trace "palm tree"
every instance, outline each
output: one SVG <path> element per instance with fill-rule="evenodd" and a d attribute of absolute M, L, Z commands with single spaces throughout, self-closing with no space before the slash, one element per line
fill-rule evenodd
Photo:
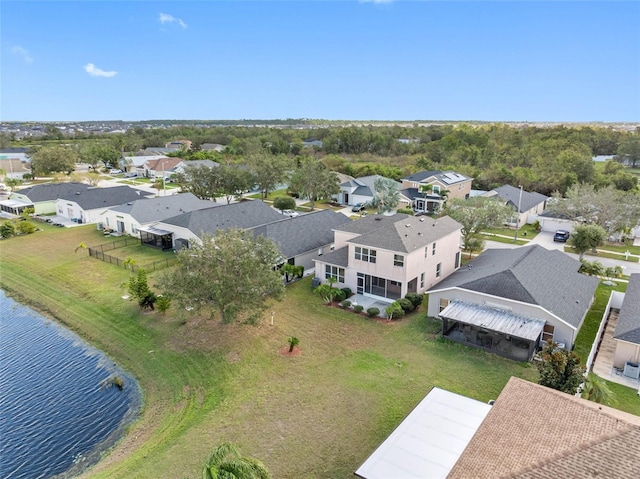
<path fill-rule="evenodd" d="M 243 456 L 238 448 L 234 445 L 230 443 L 224 443 L 215 448 L 203 469 L 203 479 L 270 479 L 270 475 L 265 466 L 259 460 Z"/>
<path fill-rule="evenodd" d="M 583 397 L 589 400 L 600 404 L 611 405 L 615 404 L 615 393 L 611 390 L 603 379 L 593 373 L 589 373 L 586 379 L 584 388 Z"/>
<path fill-rule="evenodd" d="M 289 353 L 293 352 L 294 348 L 299 344 L 299 339 L 296 337 L 293 336 L 288 339 L 289 347 Z"/>

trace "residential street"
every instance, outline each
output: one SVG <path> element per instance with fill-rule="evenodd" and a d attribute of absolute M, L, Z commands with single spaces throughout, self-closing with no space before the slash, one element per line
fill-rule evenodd
<path fill-rule="evenodd" d="M 635 263 L 626 261 L 607 258 L 598 258 L 590 256 L 584 256 L 588 261 L 592 261 L 596 259 L 606 267 L 610 267 L 621 266 L 625 275 L 629 275 L 633 273 L 640 273 L 640 263 Z M 554 232 L 541 232 L 527 244 L 538 244 L 549 250 L 556 249 L 562 251 L 565 244 L 563 243 L 553 241 Z M 516 248 L 521 246 L 517 245 L 486 240 L 486 249 L 507 248 Z M 579 255 L 571 253 L 565 253 L 577 260 Z"/>

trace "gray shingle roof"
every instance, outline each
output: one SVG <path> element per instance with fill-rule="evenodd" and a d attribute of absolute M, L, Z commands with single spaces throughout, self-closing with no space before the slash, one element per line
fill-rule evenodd
<path fill-rule="evenodd" d="M 433 176 L 435 176 L 442 173 L 442 171 L 438 170 L 433 170 L 429 171 L 421 171 L 413 174 L 406 178 L 404 180 L 420 182 L 424 180 Z"/>
<path fill-rule="evenodd" d="M 266 204 L 259 200 L 242 202 L 194 211 L 161 221 L 163 223 L 187 228 L 197 236 L 201 237 L 203 233 L 213 235 L 219 229 L 237 228 L 246 229 L 272 222 L 282 220 L 282 215 Z"/>
<path fill-rule="evenodd" d="M 126 186 L 122 186 L 103 188 L 90 188 L 83 191 L 78 191 L 62 195 L 57 199 L 72 201 L 78 204 L 83 210 L 90 210 L 104 207 L 108 208 L 113 206 L 135 201 L 145 197 L 150 193 Z"/>
<path fill-rule="evenodd" d="M 618 320 L 614 334 L 614 338 L 638 344 L 640 344 L 640 273 L 630 274 L 629 281 L 622 306 L 619 315 Z"/>
<path fill-rule="evenodd" d="M 490 249 L 481 254 L 466 267 L 459 270 L 439 283 L 430 292 L 453 288 L 459 288 L 538 305 L 559 317 L 577 329 L 590 305 L 599 281 L 595 278 L 578 273 L 581 263 L 560 251 L 550 251 L 538 245 L 532 245 L 513 249 Z"/>
<path fill-rule="evenodd" d="M 519 202 L 520 202 L 520 213 L 530 210 L 537 205 L 546 201 L 548 197 L 539 193 L 522 191 L 522 199 L 520 200 L 520 189 L 510 185 L 504 185 L 494 189 L 498 197 L 499 197 L 504 201 L 512 205 L 516 210 Z"/>
<path fill-rule="evenodd" d="M 405 253 L 409 253 L 422 248 L 460 229 L 461 225 L 451 218 L 447 216 L 435 219 L 424 216 L 418 217 L 397 214 L 392 216 L 383 218 L 390 218 L 389 222 L 375 219 L 381 215 L 375 215 L 358 220 L 355 223 L 371 219 L 374 226 L 377 222 L 380 227 L 363 232 L 360 236 L 349 241 L 351 243 Z"/>
<path fill-rule="evenodd" d="M 73 182 L 69 183 L 55 183 L 34 185 L 34 186 L 18 190 L 17 193 L 27 196 L 33 203 L 52 201 L 70 194 L 74 194 L 77 192 L 83 192 L 91 188 L 89 185 L 82 183 Z"/>
<path fill-rule="evenodd" d="M 343 247 L 330 253 L 324 255 L 318 260 L 326 263 L 337 266 L 348 267 L 349 256 L 348 247 Z"/>
<path fill-rule="evenodd" d="M 434 170 L 432 171 L 424 171 L 418 172 L 404 179 L 404 180 L 409 181 L 422 182 L 432 177 L 433 177 L 443 184 L 447 185 L 451 185 L 465 181 L 470 180 L 471 178 L 453 171 L 446 171 Z"/>
<path fill-rule="evenodd" d="M 159 197 L 141 199 L 131 202 L 110 208 L 111 211 L 129 214 L 140 224 L 144 224 L 155 221 L 160 221 L 188 212 L 222 205 L 222 203 L 216 203 L 206 200 L 201 200 L 191 193 L 183 193 L 181 194 Z"/>
<path fill-rule="evenodd" d="M 316 212 L 303 215 L 297 217 L 289 218 L 259 226 L 252 229 L 255 235 L 263 235 L 273 240 L 284 257 L 289 258 L 317 249 L 333 242 L 334 238 L 333 229 L 345 223 L 352 221 L 344 214 L 330 210 L 322 210 Z"/>

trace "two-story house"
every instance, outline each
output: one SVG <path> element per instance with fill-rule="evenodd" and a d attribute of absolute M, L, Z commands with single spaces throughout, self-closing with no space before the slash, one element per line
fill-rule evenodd
<path fill-rule="evenodd" d="M 421 171 L 401 179 L 401 194 L 408 199 L 412 208 L 417 212 L 433 213 L 442 209 L 447 198 L 459 198 L 468 199 L 471 192 L 471 187 L 473 179 L 461 174 L 451 171 Z"/>
<path fill-rule="evenodd" d="M 334 251 L 315 259 L 316 266 L 315 271 L 316 277 L 323 281 L 331 277 L 338 278 L 337 286 L 351 288 L 355 293 L 390 303 L 410 293 L 423 293 L 454 272 L 460 265 L 461 225 L 447 216 L 435 220 L 427 217 L 417 217 L 401 214 L 389 216 L 376 214 L 334 228 Z"/>

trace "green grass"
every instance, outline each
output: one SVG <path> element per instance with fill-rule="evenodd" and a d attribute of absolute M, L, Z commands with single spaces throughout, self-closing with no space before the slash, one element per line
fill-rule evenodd
<path fill-rule="evenodd" d="M 605 251 L 598 248 L 598 252 L 594 253 L 590 251 L 584 252 L 584 259 L 591 261 L 593 261 L 598 258 L 605 258 L 614 259 L 622 261 L 635 262 L 635 263 L 639 262 L 640 258 L 637 256 L 631 256 L 627 259 L 622 255 Z M 568 245 L 564 246 L 564 251 L 570 253 L 575 253 L 574 248 Z"/>
<path fill-rule="evenodd" d="M 528 244 L 528 241 L 519 239 L 515 241 L 513 237 L 509 238 L 505 238 L 501 236 L 497 236 L 486 234 L 480 234 L 479 237 L 486 241 L 486 240 L 491 241 L 499 242 L 507 244 L 511 244 L 524 245 Z"/>
<path fill-rule="evenodd" d="M 281 196 L 287 196 L 287 189 L 278 189 L 280 190 L 276 190 L 269 192 L 265 200 L 269 201 L 273 201 L 276 197 Z M 256 199 L 262 199 L 262 195 L 259 191 L 257 193 L 249 195 L 247 195 L 247 198 Z"/>
<path fill-rule="evenodd" d="M 518 231 L 518 237 L 523 238 L 532 239 L 536 237 L 538 233 L 534 225 L 530 224 L 524 224 Z M 509 228 L 503 227 L 505 228 L 487 228 L 483 229 L 482 233 L 488 233 L 496 235 L 501 235 L 508 236 L 513 238 L 515 234 L 515 229 Z"/>
<path fill-rule="evenodd" d="M 587 359 L 605 311 L 606 306 L 612 291 L 616 291 L 625 292 L 628 283 L 620 282 L 614 286 L 610 286 L 600 283 L 596 291 L 594 302 L 586 316 L 583 325 L 574 342 L 574 351 L 584 363 Z M 621 409 L 626 409 L 622 406 Z"/>
<path fill-rule="evenodd" d="M 640 255 L 640 246 L 627 245 L 611 244 L 607 243 L 597 248 L 600 250 L 615 252 L 621 253 L 623 254 L 627 251 L 634 255 Z"/>
<path fill-rule="evenodd" d="M 325 306 L 311 292 L 309 279 L 288 286 L 285 301 L 273 305 L 275 325 L 269 326 L 270 310 L 261 325 L 255 327 L 239 324 L 222 325 L 219 321 L 175 313 L 141 313 L 133 302 L 122 300 L 121 284 L 129 278 L 129 272 L 73 251 L 81 241 L 93 245 L 100 236 L 93 226 L 64 229 L 44 225 L 43 232 L 2 241 L 1 287 L 52 316 L 102 350 L 136 376 L 144 393 L 145 411 L 116 449 L 84 477 L 107 478 L 173 478 L 196 477 L 213 447 L 227 440 L 238 444 L 247 455 L 261 459 L 276 478 L 352 478 L 353 472 L 434 385 L 484 401 L 495 398 L 512 375 L 535 381 L 535 368 L 436 338 L 434 321 L 426 319 L 425 309 L 391 324 L 373 321 L 342 310 Z M 292 335 L 300 338 L 301 355 L 289 359 L 277 353 Z"/>

